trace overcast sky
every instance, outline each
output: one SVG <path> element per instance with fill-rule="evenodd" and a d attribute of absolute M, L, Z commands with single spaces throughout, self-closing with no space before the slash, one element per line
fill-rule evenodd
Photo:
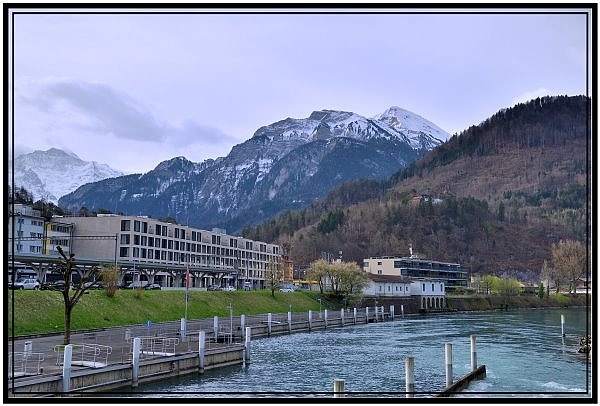
<path fill-rule="evenodd" d="M 340 8 L 333 14 L 314 14 L 293 12 L 252 14 L 210 13 L 205 8 L 182 14 L 79 14 L 51 13 L 14 15 L 13 59 L 14 91 L 14 153 L 60 148 L 73 152 L 83 159 L 107 164 L 126 173 L 147 172 L 163 161 L 181 155 L 195 162 L 227 155 L 233 146 L 250 138 L 258 128 L 289 117 L 306 118 L 313 110 L 328 109 L 351 111 L 369 118 L 395 105 L 420 115 L 452 134 L 481 122 L 503 108 L 543 95 L 591 95 L 586 82 L 590 67 L 586 48 L 588 15 L 580 13 L 567 14 L 565 8 L 549 13 L 540 8 L 533 12 L 497 13 L 492 9 L 482 9 L 476 14 L 465 14 L 466 9 L 452 9 L 453 13 L 432 14 L 433 8 L 416 13 L 409 9 L 394 9 L 398 14 L 344 14 Z M 135 11 L 161 11 L 141 8 Z"/>

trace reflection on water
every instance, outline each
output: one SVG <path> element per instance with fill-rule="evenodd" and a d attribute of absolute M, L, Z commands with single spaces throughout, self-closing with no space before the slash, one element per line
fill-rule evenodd
<path fill-rule="evenodd" d="M 445 387 L 445 343 L 453 344 L 453 375 L 454 381 L 470 372 L 470 335 L 477 335 L 477 364 L 486 364 L 487 376 L 485 380 L 473 382 L 461 396 L 496 397 L 589 397 L 591 393 L 591 365 L 586 355 L 577 353 L 579 337 L 591 333 L 589 309 L 571 309 L 489 312 L 408 317 L 390 322 L 383 322 L 258 339 L 251 343 L 251 363 L 246 366 L 237 366 L 208 371 L 202 375 L 188 375 L 178 379 L 142 384 L 132 396 L 175 397 L 308 397 L 332 397 L 333 379 L 345 379 L 346 397 L 370 396 L 385 396 L 405 397 L 405 358 L 411 355 L 415 361 L 415 397 L 430 397 Z M 561 337 L 560 314 L 565 316 L 565 338 Z"/>

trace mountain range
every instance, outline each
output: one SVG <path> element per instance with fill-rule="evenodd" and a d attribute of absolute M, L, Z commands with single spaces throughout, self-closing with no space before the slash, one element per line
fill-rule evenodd
<path fill-rule="evenodd" d="M 12 179 L 13 171 L 9 170 L 9 183 L 27 189 L 37 200 L 42 199 L 56 204 L 59 198 L 84 184 L 108 178 L 122 176 L 123 173 L 104 164 L 82 160 L 76 154 L 67 152 L 57 148 L 52 148 L 45 151 L 37 150 L 33 152 L 19 155 L 15 157 L 14 162 L 9 161 L 9 168 L 14 169 L 14 184 Z"/>
<path fill-rule="evenodd" d="M 106 209 L 115 213 L 142 214 L 157 218 L 172 217 L 180 223 L 207 229 L 218 227 L 233 232 L 265 220 L 282 211 L 304 207 L 326 195 L 331 188 L 353 179 L 385 179 L 448 139 L 450 135 L 428 120 L 401 108 L 393 107 L 374 117 L 366 118 L 355 113 L 331 110 L 314 111 L 309 117 L 301 119 L 288 118 L 259 128 L 250 139 L 233 147 L 227 156 L 195 163 L 183 157 L 178 157 L 162 162 L 153 170 L 146 173 L 114 177 L 83 185 L 59 199 L 59 206 L 75 212 L 84 207 L 90 210 Z"/>
<path fill-rule="evenodd" d="M 407 256 L 411 245 L 420 257 L 460 263 L 474 273 L 506 275 L 522 280 L 538 281 L 544 261 L 552 262 L 551 246 L 567 239 L 591 245 L 593 180 L 591 116 L 590 99 L 584 96 L 547 96 L 501 110 L 478 125 L 474 125 L 454 136 L 384 181 L 366 180 L 348 182 L 334 189 L 324 198 L 304 209 L 287 212 L 257 226 L 243 230 L 243 237 L 277 243 L 285 247 L 296 264 L 308 264 L 323 252 L 336 253 L 343 252 L 343 260 L 360 262 L 372 256 Z"/>

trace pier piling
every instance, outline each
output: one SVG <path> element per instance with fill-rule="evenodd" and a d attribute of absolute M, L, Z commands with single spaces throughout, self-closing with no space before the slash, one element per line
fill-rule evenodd
<path fill-rule="evenodd" d="M 406 394 L 406 398 L 413 398 L 413 393 L 415 389 L 414 366 L 414 357 L 408 356 L 405 361 L 405 374 Z"/>
<path fill-rule="evenodd" d="M 475 334 L 470 336 L 471 350 L 471 370 L 474 371 L 477 369 L 477 357 L 476 342 L 476 338 Z"/>
<path fill-rule="evenodd" d="M 250 352 L 251 332 L 251 327 L 246 327 L 245 339 L 244 356 L 244 361 L 246 365 L 250 363 Z"/>
<path fill-rule="evenodd" d="M 200 332 L 199 330 L 199 353 L 198 351 L 199 357 L 199 373 L 204 373 L 204 364 L 206 345 L 205 338 L 206 340 L 206 332 L 201 330 Z"/>
<path fill-rule="evenodd" d="M 334 379 L 334 398 L 341 398 L 345 397 L 345 392 L 344 394 L 345 388 L 345 381 L 342 379 Z"/>
<path fill-rule="evenodd" d="M 139 361 L 140 363 L 141 340 L 139 337 L 135 337 L 133 341 L 132 364 L 132 387 L 137 387 L 138 385 Z"/>
<path fill-rule="evenodd" d="M 64 347 L 63 363 L 62 386 L 63 392 L 68 392 L 70 389 L 71 370 L 72 358 L 72 344 L 69 344 Z"/>
<path fill-rule="evenodd" d="M 452 344 L 450 343 L 446 343 L 445 346 L 445 363 L 446 369 L 445 367 L 446 375 L 446 387 L 450 387 L 453 383 L 453 377 L 452 354 Z"/>
<path fill-rule="evenodd" d="M 565 318 L 563 314 L 561 314 L 561 333 L 562 337 L 565 337 L 564 327 L 565 323 Z"/>

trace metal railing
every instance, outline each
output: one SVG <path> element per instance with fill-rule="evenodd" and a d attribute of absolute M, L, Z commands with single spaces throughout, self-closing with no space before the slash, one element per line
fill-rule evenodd
<path fill-rule="evenodd" d="M 9 372 L 9 377 L 15 377 L 40 374 L 44 371 L 41 368 L 41 363 L 44 359 L 44 353 L 22 352 L 9 352 L 8 366 Z"/>
<path fill-rule="evenodd" d="M 108 357 L 112 352 L 112 347 L 99 344 L 72 344 L 72 365 L 77 365 L 98 368 L 105 367 L 108 363 Z M 64 353 L 65 345 L 54 345 L 54 350 L 57 354 L 57 358 L 56 365 L 63 365 L 64 359 Z"/>

